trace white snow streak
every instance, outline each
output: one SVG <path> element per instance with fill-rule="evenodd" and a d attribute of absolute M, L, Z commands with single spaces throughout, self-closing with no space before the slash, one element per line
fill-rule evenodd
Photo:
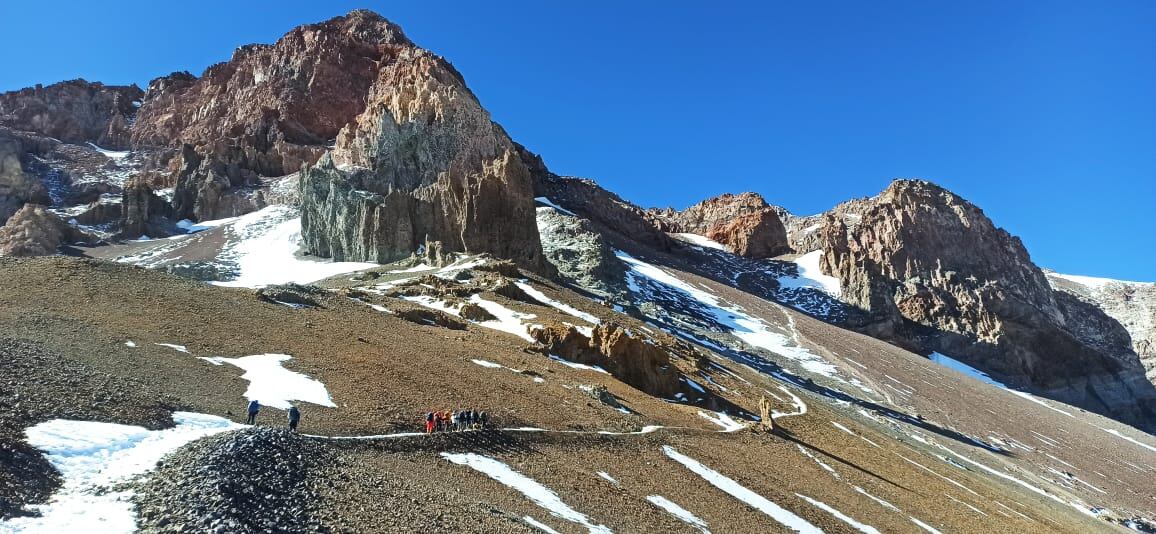
<path fill-rule="evenodd" d="M 560 534 L 559 532 L 544 524 L 536 520 L 530 516 L 524 516 L 523 519 L 526 523 L 548 534 Z"/>
<path fill-rule="evenodd" d="M 660 495 L 651 495 L 647 497 L 648 501 L 669 513 L 684 522 L 699 529 L 703 534 L 710 534 L 707 523 L 679 505 Z"/>
<path fill-rule="evenodd" d="M 701 477 L 710 484 L 752 507 L 764 513 L 776 521 L 797 532 L 804 533 L 822 533 L 822 530 L 799 516 L 785 509 L 727 477 L 713 470 L 694 459 L 678 452 L 672 447 L 664 445 L 663 449 L 666 455 L 684 466 Z"/>
<path fill-rule="evenodd" d="M 528 283 L 522 281 L 518 281 L 514 284 L 521 289 L 531 297 L 544 304 L 555 308 L 563 312 L 593 324 L 600 324 L 600 319 L 591 314 L 584 312 L 566 304 L 549 297 Z"/>
<path fill-rule="evenodd" d="M 155 345 L 170 348 L 177 351 L 185 353 L 190 353 L 186 346 L 176 344 L 162 343 L 155 343 Z M 135 344 L 129 345 L 127 343 L 125 344 L 131 347 L 135 347 Z"/>
<path fill-rule="evenodd" d="M 940 531 L 914 517 L 909 517 L 912 522 L 923 529 L 933 534 L 942 534 Z"/>
<path fill-rule="evenodd" d="M 590 533 L 611 533 L 610 528 L 593 523 L 590 518 L 565 504 L 556 493 L 534 480 L 514 470 L 501 461 L 485 456 L 472 453 L 448 453 L 442 452 L 441 456 L 453 463 L 466 466 L 485 474 L 494 480 L 519 492 L 539 506 L 547 510 L 555 517 L 584 526 Z"/>
<path fill-rule="evenodd" d="M 738 431 L 747 428 L 745 424 L 736 421 L 724 412 L 717 412 L 707 413 L 703 411 L 698 411 L 698 415 L 723 428 L 722 432 L 728 433 Z"/>
<path fill-rule="evenodd" d="M 796 493 L 796 495 L 811 504 L 829 513 L 857 530 L 866 534 L 881 534 L 878 530 L 871 526 L 859 522 L 836 509 L 824 503 L 811 498 L 802 494 Z"/>
<path fill-rule="evenodd" d="M 689 233 L 672 233 L 670 235 L 682 241 L 701 247 L 714 249 L 724 251 L 728 251 L 726 246 L 718 242 L 697 234 Z"/>
<path fill-rule="evenodd" d="M 615 251 L 616 257 L 628 265 L 628 286 L 635 292 L 640 292 L 641 288 L 631 278 L 635 276 L 641 276 L 682 292 L 705 307 L 718 323 L 728 328 L 732 334 L 747 344 L 764 349 L 797 362 L 804 369 L 812 373 L 834 378 L 837 372 L 837 367 L 804 347 L 792 343 L 787 336 L 771 331 L 763 320 L 747 314 L 740 306 L 724 306 L 722 300 L 714 294 L 689 284 L 655 266 L 637 259 L 622 251 Z"/>

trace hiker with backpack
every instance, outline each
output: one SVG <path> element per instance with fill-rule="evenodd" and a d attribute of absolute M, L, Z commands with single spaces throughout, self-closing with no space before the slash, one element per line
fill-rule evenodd
<path fill-rule="evenodd" d="M 258 401 L 254 399 L 249 403 L 247 411 L 248 415 L 247 422 L 246 424 L 251 425 L 255 425 L 255 421 L 258 414 L 261 406 Z"/>
<path fill-rule="evenodd" d="M 297 432 L 297 427 L 300 420 L 300 411 L 295 405 L 291 405 L 287 413 L 289 429 L 293 432 Z"/>

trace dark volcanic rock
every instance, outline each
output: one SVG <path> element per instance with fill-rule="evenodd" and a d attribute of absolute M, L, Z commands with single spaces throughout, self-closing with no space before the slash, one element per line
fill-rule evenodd
<path fill-rule="evenodd" d="M 69 143 L 81 144 L 91 142 L 108 149 L 120 150 L 128 148 L 130 119 L 136 112 L 136 103 L 145 95 L 138 86 L 106 86 L 98 82 L 92 83 L 77 79 L 0 94 L 0 124 L 19 130 L 34 132 Z"/>
<path fill-rule="evenodd" d="M 758 194 L 749 192 L 736 195 L 726 194 L 703 201 L 682 211 L 676 211 L 670 208 L 648 210 L 647 214 L 661 230 L 674 233 L 691 233 L 703 236 L 723 244 L 733 253 L 751 258 L 767 258 L 790 252 L 785 228 L 776 211 Z"/>
<path fill-rule="evenodd" d="M 162 464 L 138 485 L 136 499 L 140 532 L 328 532 L 318 516 L 319 492 L 315 485 L 321 482 L 335 458 L 325 445 L 282 429 L 251 428 L 202 439 L 185 446 L 166 457 Z"/>
<path fill-rule="evenodd" d="M 566 214 L 551 207 L 538 207 L 537 212 L 537 223 L 545 257 L 556 270 L 561 278 L 572 285 L 605 298 L 624 292 L 625 266 L 615 256 L 612 249 L 590 221 Z"/>
<path fill-rule="evenodd" d="M 849 227 L 834 215 L 828 216 L 821 230 L 822 270 L 841 279 L 842 299 L 866 312 L 867 319 L 857 327 L 868 333 L 925 351 L 935 350 L 956 357 L 1016 385 L 1028 386 L 1043 394 L 1150 429 L 1156 422 L 1156 390 L 1144 377 L 1144 371 L 1121 326 L 1092 306 L 1084 306 L 1076 299 L 1058 297 L 1019 239 L 996 227 L 975 205 L 929 182 L 899 180 L 870 202 L 857 226 Z"/>

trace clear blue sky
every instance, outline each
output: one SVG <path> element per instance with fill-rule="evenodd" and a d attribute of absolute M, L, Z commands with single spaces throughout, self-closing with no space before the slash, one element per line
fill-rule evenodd
<path fill-rule="evenodd" d="M 717 193 L 753 190 L 799 214 L 817 213 L 847 198 L 876 194 L 894 177 L 922 177 L 944 185 L 981 206 L 1000 225 L 1023 238 L 1037 264 L 1064 272 L 1156 282 L 1156 1 L 801 2 L 562 2 L 202 1 L 194 4 L 167 2 L 38 2 L 0 1 L 0 91 L 78 77 L 110 83 L 140 83 L 175 70 L 199 72 L 248 42 L 272 42 L 291 27 L 366 6 L 401 24 L 414 41 L 451 59 L 490 112 L 516 139 L 541 154 L 554 172 L 590 177 L 639 205 L 683 207 Z"/>

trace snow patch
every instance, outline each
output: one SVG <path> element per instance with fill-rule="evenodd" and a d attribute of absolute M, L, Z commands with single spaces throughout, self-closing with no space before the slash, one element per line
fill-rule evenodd
<path fill-rule="evenodd" d="M 578 217 L 575 213 L 560 206 L 554 203 L 546 197 L 535 197 L 535 201 L 545 205 L 553 209 L 571 216 Z"/>
<path fill-rule="evenodd" d="M 841 293 L 840 281 L 837 277 L 826 275 L 821 272 L 820 263 L 823 252 L 822 250 L 816 250 L 798 257 L 793 262 L 797 265 L 798 276 L 780 276 L 778 280 L 782 288 L 807 288 L 821 291 L 833 297 L 839 297 Z"/>
<path fill-rule="evenodd" d="M 691 233 L 674 233 L 669 234 L 679 240 L 701 247 L 724 251 L 728 251 L 725 245 L 700 235 Z"/>
<path fill-rule="evenodd" d="M 722 432 L 730 433 L 744 429 L 746 425 L 735 420 L 724 412 L 715 412 L 709 413 L 702 411 L 698 411 L 698 415 L 707 420 L 723 428 Z"/>
<path fill-rule="evenodd" d="M 605 374 L 610 374 L 606 370 L 598 366 L 589 365 L 573 362 L 552 354 L 548 356 L 550 359 L 572 368 L 599 372 Z"/>
<path fill-rule="evenodd" d="M 173 417 L 176 427 L 154 431 L 137 426 L 57 419 L 38 424 L 25 430 L 27 442 L 45 453 L 48 460 L 62 475 L 63 481 L 61 488 L 47 503 L 29 506 L 29 510 L 40 513 L 40 517 L 18 517 L 0 523 L 0 531 L 11 533 L 95 531 L 106 533 L 129 533 L 137 531 L 135 506 L 131 499 L 134 494 L 131 490 L 112 490 L 108 488 L 128 481 L 151 470 L 163 456 L 196 439 L 242 427 L 228 420 L 215 416 L 186 412 L 174 412 Z"/>
<path fill-rule="evenodd" d="M 186 346 L 176 344 L 164 343 L 154 343 L 155 345 L 170 348 L 179 352 L 190 353 Z M 130 346 L 136 346 L 135 345 L 128 345 Z"/>
<path fill-rule="evenodd" d="M 270 206 L 258 211 L 242 216 L 226 226 L 227 231 L 239 237 L 239 242 L 229 248 L 225 254 L 236 262 L 239 274 L 234 280 L 212 284 L 229 287 L 261 287 L 269 285 L 292 283 L 306 284 L 334 276 L 376 267 L 376 263 L 318 261 L 297 256 L 301 240 L 301 221 L 293 209 L 283 206 Z"/>
<path fill-rule="evenodd" d="M 283 354 L 262 354 L 235 358 L 214 357 L 201 359 L 216 365 L 230 364 L 244 370 L 243 379 L 249 381 L 249 385 L 244 395 L 249 401 L 256 400 L 262 405 L 282 409 L 288 409 L 293 401 L 302 401 L 326 407 L 336 408 L 324 384 L 303 374 L 285 369 L 282 364 L 293 357 Z"/>

